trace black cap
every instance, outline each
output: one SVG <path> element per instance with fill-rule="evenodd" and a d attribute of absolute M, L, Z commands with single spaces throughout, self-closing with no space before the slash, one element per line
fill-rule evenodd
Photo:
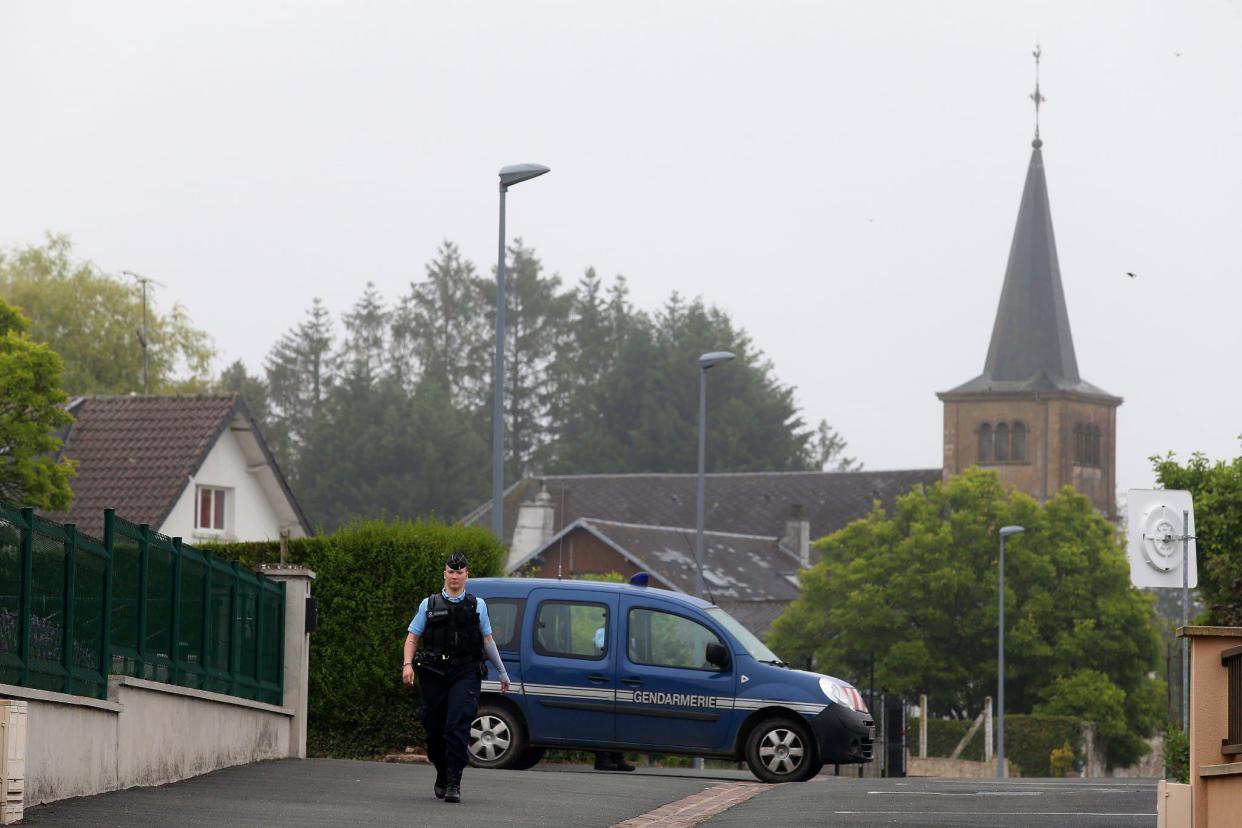
<path fill-rule="evenodd" d="M 466 569 L 468 566 L 467 558 L 464 553 L 457 551 L 452 554 L 446 561 L 446 565 L 449 569 L 456 570 Z"/>

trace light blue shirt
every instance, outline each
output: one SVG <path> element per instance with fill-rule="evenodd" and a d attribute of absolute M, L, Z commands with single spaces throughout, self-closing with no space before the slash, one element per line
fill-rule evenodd
<path fill-rule="evenodd" d="M 425 598 L 420 604 L 417 611 L 408 628 L 409 632 L 421 638 L 425 632 L 427 607 L 429 599 Z M 479 620 L 481 633 L 485 637 L 492 635 L 492 628 L 485 601 L 481 597 L 476 597 L 476 610 Z M 465 597 L 465 592 L 456 597 L 449 596 L 446 591 L 442 590 L 441 594 L 449 603 L 460 603 Z"/>

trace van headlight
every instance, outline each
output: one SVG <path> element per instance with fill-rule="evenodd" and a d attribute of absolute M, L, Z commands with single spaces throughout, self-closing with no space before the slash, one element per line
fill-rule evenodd
<path fill-rule="evenodd" d="M 819 681 L 820 688 L 826 697 L 835 703 L 839 703 L 856 712 L 864 714 L 868 714 L 868 708 L 861 695 L 854 687 L 829 677 L 822 677 Z"/>
<path fill-rule="evenodd" d="M 851 709 L 854 709 L 853 701 L 842 685 L 828 677 L 824 677 L 819 679 L 819 687 L 826 697 L 835 703 L 841 704 Z"/>

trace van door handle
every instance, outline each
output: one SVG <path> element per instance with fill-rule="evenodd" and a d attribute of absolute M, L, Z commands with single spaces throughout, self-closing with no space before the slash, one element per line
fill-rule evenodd
<path fill-rule="evenodd" d="M 624 679 L 620 679 L 621 683 L 633 687 L 641 686 L 644 682 L 640 679 L 636 678 L 628 678 Z"/>
<path fill-rule="evenodd" d="M 587 676 L 588 681 L 595 683 L 603 683 L 609 681 L 608 677 L 602 674 L 594 673 Z"/>

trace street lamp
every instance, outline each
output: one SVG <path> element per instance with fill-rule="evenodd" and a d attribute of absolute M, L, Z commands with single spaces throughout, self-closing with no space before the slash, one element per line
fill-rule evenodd
<path fill-rule="evenodd" d="M 999 529 L 999 574 L 998 607 L 998 697 L 997 778 L 1005 778 L 1004 729 L 1004 615 L 1005 599 L 1004 576 L 1004 547 L 1006 538 L 1024 532 L 1026 527 L 1015 525 L 1009 525 Z"/>
<path fill-rule="evenodd" d="M 497 281 L 498 292 L 497 303 L 495 353 L 492 472 L 492 531 L 503 542 L 503 399 L 504 379 L 505 293 L 506 195 L 509 187 L 549 172 L 549 168 L 543 165 L 526 163 L 505 166 L 499 170 L 499 231 Z"/>
<path fill-rule="evenodd" d="M 695 596 L 703 598 L 704 518 L 705 503 L 704 494 L 706 405 L 706 381 L 707 371 L 718 364 L 735 359 L 735 354 L 728 352 L 711 352 L 699 356 L 700 380 L 698 436 L 698 464 L 696 514 L 696 555 Z"/>

